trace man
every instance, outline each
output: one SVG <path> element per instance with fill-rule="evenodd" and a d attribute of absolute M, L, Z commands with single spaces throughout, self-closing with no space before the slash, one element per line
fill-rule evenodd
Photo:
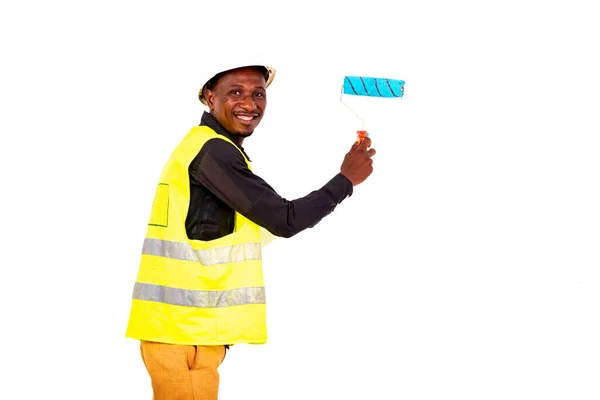
<path fill-rule="evenodd" d="M 276 236 L 289 237 L 317 224 L 353 192 L 353 187 L 367 179 L 372 172 L 372 157 L 375 153 L 369 138 L 354 144 L 343 160 L 339 173 L 321 188 L 304 197 L 291 201 L 284 199 L 266 182 L 252 172 L 249 158 L 242 147 L 244 139 L 251 136 L 263 117 L 267 103 L 267 88 L 275 76 L 274 68 L 258 65 L 243 65 L 216 74 L 204 84 L 199 95 L 201 102 L 210 109 L 202 115 L 200 125 L 193 128 L 175 149 L 164 168 L 155 195 L 134 291 L 126 337 L 140 340 L 142 357 L 151 379 L 155 399 L 216 400 L 218 396 L 219 374 L 218 369 L 230 345 L 245 343 L 261 344 L 267 342 L 265 302 L 261 257 L 261 227 Z"/>

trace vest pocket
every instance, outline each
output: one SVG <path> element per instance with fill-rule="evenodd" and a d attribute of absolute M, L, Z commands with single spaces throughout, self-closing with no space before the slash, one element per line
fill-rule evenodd
<path fill-rule="evenodd" d="M 151 212 L 150 218 L 149 225 L 167 227 L 168 225 L 169 192 L 169 185 L 165 183 L 159 183 L 156 190 Z"/>

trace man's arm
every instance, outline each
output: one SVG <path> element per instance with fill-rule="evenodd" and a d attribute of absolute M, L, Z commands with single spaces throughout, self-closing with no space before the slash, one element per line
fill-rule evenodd
<path fill-rule="evenodd" d="M 334 210 L 339 203 L 352 194 L 352 182 L 341 173 L 336 175 L 321 188 L 310 193 L 306 196 L 293 200 L 288 200 L 282 197 L 265 181 L 257 175 L 251 172 L 239 150 L 233 145 L 223 140 L 217 139 L 211 139 L 205 144 L 200 153 L 190 166 L 190 171 L 198 181 L 230 207 L 275 235 L 283 237 L 290 237 L 305 229 L 315 225 Z"/>

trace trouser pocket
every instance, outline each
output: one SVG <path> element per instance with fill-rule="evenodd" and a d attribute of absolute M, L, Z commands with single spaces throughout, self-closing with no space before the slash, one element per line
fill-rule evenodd
<path fill-rule="evenodd" d="M 190 369 L 202 369 L 206 368 L 211 369 L 216 369 L 224 361 L 226 354 L 226 350 L 225 346 L 190 346 L 190 351 L 193 356 L 188 358 L 190 362 Z"/>

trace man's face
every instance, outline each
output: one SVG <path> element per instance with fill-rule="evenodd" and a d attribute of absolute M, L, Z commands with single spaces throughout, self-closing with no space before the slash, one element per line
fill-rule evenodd
<path fill-rule="evenodd" d="M 259 69 L 251 67 L 244 67 L 227 72 L 218 79 L 212 90 L 207 90 L 205 96 L 211 113 L 226 130 L 236 136 L 245 137 L 250 136 L 261 120 L 266 107 L 266 95 L 265 78 Z"/>

